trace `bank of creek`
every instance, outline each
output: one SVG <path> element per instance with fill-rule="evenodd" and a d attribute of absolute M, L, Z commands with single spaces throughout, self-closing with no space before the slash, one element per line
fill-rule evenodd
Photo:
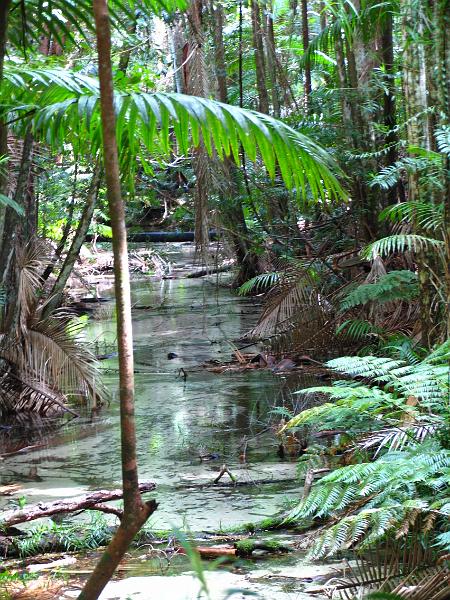
<path fill-rule="evenodd" d="M 275 431 L 281 417 L 272 409 L 283 406 L 291 408 L 296 401 L 291 391 L 318 383 L 308 371 L 286 375 L 263 369 L 213 373 L 202 367 L 207 361 L 229 361 L 238 339 L 257 321 L 258 301 L 233 296 L 225 285 L 217 285 L 216 276 L 191 279 L 181 276 L 192 259 L 193 247 L 188 244 L 171 244 L 161 247 L 177 278 L 160 280 L 150 276 L 140 276 L 133 281 L 133 316 L 136 378 L 136 404 L 140 479 L 157 483 L 155 494 L 159 506 L 148 527 L 156 532 L 187 528 L 199 538 L 275 515 L 288 501 L 302 495 L 301 485 L 296 478 L 296 460 L 278 457 Z M 87 414 L 66 421 L 43 421 L 37 424 L 12 422 L 2 430 L 1 485 L 18 484 L 18 491 L 11 497 L 0 497 L 2 510 L 20 497 L 30 504 L 81 495 L 90 491 L 120 487 L 119 425 L 116 357 L 102 361 L 103 377 L 112 401 L 94 417 Z M 299 550 L 286 555 L 226 563 L 209 572 L 210 563 L 205 563 L 211 599 L 223 598 L 229 589 L 239 590 L 234 597 L 239 598 L 251 591 L 266 599 L 310 598 L 307 588 L 321 583 L 320 576 L 338 570 L 340 565 L 307 563 Z M 196 597 L 200 584 L 189 573 L 193 567 L 185 555 L 169 557 L 166 540 L 154 558 L 149 543 L 131 551 L 129 559 L 100 598 L 169 598 L 175 600 Z M 111 301 L 102 304 L 100 315 L 89 320 L 84 334 L 96 345 L 98 353 L 109 353 L 115 341 L 114 309 Z M 61 567 L 60 572 L 71 579 L 55 597 L 76 597 L 76 583 L 88 573 L 97 555 L 96 551 L 79 557 L 74 565 Z M 212 485 L 224 462 L 240 485 L 223 485 L 231 481 L 226 474 L 221 480 L 222 485 Z M 112 297 L 112 279 L 103 278 L 99 290 L 103 297 Z M 290 533 L 267 534 L 262 539 L 275 538 L 292 544 L 295 540 Z M 20 452 L 11 452 L 24 446 L 25 436 L 28 448 Z M 74 518 L 88 520 L 85 513 Z"/>

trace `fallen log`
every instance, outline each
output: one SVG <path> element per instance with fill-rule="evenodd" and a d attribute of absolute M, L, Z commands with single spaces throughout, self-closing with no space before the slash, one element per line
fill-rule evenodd
<path fill-rule="evenodd" d="M 41 503 L 20 509 L 11 510 L 0 513 L 0 527 L 4 530 L 15 525 L 46 517 L 50 517 L 57 514 L 75 512 L 86 510 L 97 510 L 114 514 L 120 518 L 122 513 L 117 509 L 106 506 L 102 503 L 123 499 L 123 489 L 117 489 L 115 490 L 102 490 L 64 500 L 58 500 L 53 502 Z M 138 485 L 141 493 L 152 491 L 156 488 L 156 484 L 152 482 L 145 482 Z"/>
<path fill-rule="evenodd" d="M 291 546 L 274 540 L 255 540 L 247 538 L 235 542 L 233 546 L 228 545 L 214 546 L 198 546 L 195 548 L 202 558 L 207 559 L 215 559 L 221 557 L 250 557 L 256 549 L 270 554 L 285 553 L 291 552 L 295 549 Z M 182 547 L 176 549 L 178 554 L 185 554 L 186 552 Z"/>
<path fill-rule="evenodd" d="M 218 267 L 210 268 L 206 268 L 199 270 L 193 272 L 186 275 L 186 278 L 199 278 L 210 275 L 229 271 L 233 269 L 235 265 L 234 261 L 233 263 L 228 264 Z"/>
<path fill-rule="evenodd" d="M 195 237 L 194 232 L 166 231 L 147 231 L 145 232 L 129 232 L 127 236 L 129 242 L 152 242 L 156 243 L 175 242 L 193 242 Z M 209 238 L 212 242 L 217 239 L 217 231 L 213 230 L 209 230 Z M 98 236 L 95 242 L 112 242 L 111 238 L 102 236 Z M 85 239 L 89 242 L 93 241 L 94 235 L 88 234 Z"/>
<path fill-rule="evenodd" d="M 240 480 L 237 479 L 229 481 L 207 481 L 204 483 L 186 483 L 175 486 L 175 489 L 179 490 L 198 489 L 213 487 L 222 487 L 226 488 L 231 487 L 271 485 L 278 484 L 286 484 L 299 483 L 298 477 L 287 477 L 285 478 L 261 479 L 250 480 L 252 479 Z"/>

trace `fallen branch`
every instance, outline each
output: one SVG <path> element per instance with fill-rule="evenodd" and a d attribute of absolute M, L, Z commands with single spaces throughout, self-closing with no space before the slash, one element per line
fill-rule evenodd
<path fill-rule="evenodd" d="M 214 484 L 215 484 L 219 483 L 220 479 L 226 474 L 228 475 L 233 483 L 234 484 L 236 483 L 236 479 L 234 475 L 231 473 L 226 464 L 223 464 L 219 474 L 215 480 L 214 479 Z"/>
<path fill-rule="evenodd" d="M 279 553 L 287 553 L 292 552 L 294 548 L 290 545 L 281 543 L 274 540 L 255 540 L 247 538 L 235 542 L 233 546 L 228 545 L 214 546 L 197 546 L 196 551 L 200 554 L 201 558 L 208 559 L 215 559 L 221 557 L 250 557 L 256 549 L 270 554 Z M 178 553 L 185 554 L 184 548 L 177 548 Z"/>
<path fill-rule="evenodd" d="M 330 468 L 322 468 L 318 469 L 310 469 L 307 471 L 304 483 L 303 496 L 303 500 L 307 498 L 309 495 L 316 475 L 326 473 L 330 471 Z"/>
<path fill-rule="evenodd" d="M 17 510 L 11 510 L 0 513 L 0 528 L 7 529 L 12 526 L 45 517 L 50 517 L 57 514 L 63 513 L 76 512 L 82 510 L 99 510 L 103 512 L 107 512 L 118 515 L 117 509 L 106 507 L 101 503 L 123 499 L 123 489 L 110 490 L 102 490 L 65 500 L 58 500 L 53 502 L 41 503 Z M 154 490 L 156 486 L 152 481 L 139 484 L 139 492 L 144 493 Z"/>

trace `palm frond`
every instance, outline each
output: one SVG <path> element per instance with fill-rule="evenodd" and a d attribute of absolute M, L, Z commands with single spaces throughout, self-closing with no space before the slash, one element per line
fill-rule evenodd
<path fill-rule="evenodd" d="M 17 327 L 5 333 L 0 334 L 0 358 L 7 366 L 3 371 L 3 389 L 8 392 L 3 397 L 3 409 L 12 412 L 20 410 L 38 410 L 48 413 L 53 405 L 58 411 L 66 406 L 66 396 L 82 397 L 94 402 L 105 397 L 105 391 L 98 377 L 98 368 L 95 358 L 80 338 L 81 322 L 76 320 L 75 315 L 67 311 L 55 312 L 47 318 L 41 319 L 42 305 L 38 305 L 41 283 L 40 274 L 46 263 L 44 258 L 45 246 L 37 242 L 31 242 L 24 248 L 17 250 L 18 281 L 18 291 L 16 303 Z"/>
<path fill-rule="evenodd" d="M 396 204 L 385 209 L 379 215 L 379 220 L 389 220 L 396 223 L 415 223 L 424 230 L 435 231 L 442 228 L 444 220 L 444 209 L 443 204 L 438 204 L 422 202 L 409 201 Z"/>
<path fill-rule="evenodd" d="M 280 276 L 279 272 L 275 272 L 265 273 L 260 274 L 254 277 L 247 281 L 238 288 L 238 294 L 242 296 L 264 292 L 273 287 L 279 280 Z"/>
<path fill-rule="evenodd" d="M 249 334 L 255 338 L 266 339 L 278 335 L 285 334 L 297 326 L 306 312 L 311 316 L 313 312 L 320 321 L 319 313 L 323 310 L 322 304 L 318 296 L 315 283 L 311 278 L 307 270 L 298 268 L 285 272 L 267 295 L 262 314 L 257 324 Z"/>
<path fill-rule="evenodd" d="M 94 30 L 92 14 L 92 2 L 88 0 L 25 0 L 21 2 L 13 2 L 10 14 L 9 37 L 12 43 L 21 49 L 25 49 L 29 41 L 39 42 L 42 36 L 52 36 L 62 47 L 68 41 L 75 42 L 77 35 L 87 39 L 89 34 Z M 166 11 L 170 13 L 178 9 L 183 10 L 187 7 L 187 0 L 136 0 L 125 2 L 118 0 L 112 0 L 109 7 L 111 15 L 112 25 L 117 29 L 125 29 L 125 18 L 133 18 L 136 10 L 149 14 L 156 14 Z"/>
<path fill-rule="evenodd" d="M 406 251 L 415 252 L 430 249 L 440 251 L 443 247 L 444 243 L 443 241 L 414 234 L 399 234 L 380 239 L 367 246 L 361 253 L 363 257 L 370 260 L 378 256 L 386 256 L 395 253 L 401 253 Z"/>
<path fill-rule="evenodd" d="M 327 152 L 309 138 L 270 116 L 207 99 L 179 94 L 158 94 L 116 92 L 117 133 L 122 171 L 131 184 L 139 164 L 147 171 L 152 171 L 152 157 L 170 153 L 175 143 L 179 152 L 187 154 L 191 146 L 198 147 L 202 142 L 210 156 L 215 152 L 220 159 L 230 156 L 240 165 L 240 148 L 242 147 L 251 161 L 256 161 L 259 156 L 271 177 L 275 178 L 278 169 L 287 187 L 296 190 L 300 196 L 305 195 L 308 187 L 315 198 L 329 199 L 347 197 L 335 176 L 340 173 L 336 163 Z M 5 77 L 10 85 L 2 86 L 2 102 L 11 107 L 10 118 L 23 117 L 23 123 L 32 120 L 33 134 L 50 144 L 60 147 L 70 138 L 76 152 L 83 147 L 85 154 L 96 152 L 101 146 L 99 94 L 93 90 L 91 81 L 81 81 L 80 76 L 66 71 L 63 79 L 60 73 L 54 78 L 54 72 L 39 70 L 23 74 L 14 69 L 5 68 Z M 75 88 L 84 85 L 83 94 Z M 26 85 L 26 81 L 32 81 L 31 90 Z M 51 77 L 52 85 L 47 85 Z M 66 81 L 73 76 L 73 81 Z"/>

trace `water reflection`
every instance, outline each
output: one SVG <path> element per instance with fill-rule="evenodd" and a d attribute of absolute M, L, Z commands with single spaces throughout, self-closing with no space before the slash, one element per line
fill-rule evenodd
<path fill-rule="evenodd" d="M 258 518 L 272 513 L 284 500 L 286 491 L 297 494 L 294 463 L 280 461 L 277 455 L 277 442 L 269 426 L 280 417 L 271 413 L 272 407 L 293 401 L 289 390 L 306 385 L 263 371 L 216 375 L 198 367 L 208 359 L 228 360 L 232 351 L 229 345 L 252 327 L 259 310 L 254 302 L 233 297 L 228 290 L 203 279 L 180 279 L 157 281 L 147 279 L 133 283 L 133 304 L 137 307 L 133 313 L 133 323 L 136 369 L 136 408 L 140 477 L 158 482 L 157 495 L 160 506 L 154 520 L 158 526 L 180 525 L 185 515 L 192 529 L 213 528 Z M 39 440 L 40 445 L 26 454 L 11 455 L 2 462 L 0 481 L 22 483 L 22 493 L 30 502 L 79 494 L 90 489 L 116 487 L 120 482 L 120 456 L 117 360 L 111 359 L 103 362 L 105 383 L 111 394 L 111 404 L 98 417 L 60 425 L 60 430 L 49 435 L 45 427 L 38 427 L 36 437 L 28 431 L 15 430 L 22 441 Z M 292 482 L 281 486 L 225 488 L 197 487 L 214 479 L 224 461 L 240 479 L 252 480 L 288 478 Z M 110 306 L 108 318 L 90 321 L 86 331 L 87 338 L 109 345 L 115 342 L 114 310 Z M 181 247 L 175 252 L 171 247 L 175 262 L 183 263 L 191 258 Z M 213 454 L 212 461 L 201 461 L 198 455 Z M 187 372 L 186 382 L 177 375 L 181 367 Z M 2 430 L 0 437 L 4 441 L 10 432 Z M 34 468 L 35 478 L 30 482 L 30 468 Z M 112 293 L 111 288 L 103 287 L 102 294 Z M 167 359 L 169 352 L 178 355 L 172 360 Z M 244 446 L 246 463 L 241 464 Z"/>

